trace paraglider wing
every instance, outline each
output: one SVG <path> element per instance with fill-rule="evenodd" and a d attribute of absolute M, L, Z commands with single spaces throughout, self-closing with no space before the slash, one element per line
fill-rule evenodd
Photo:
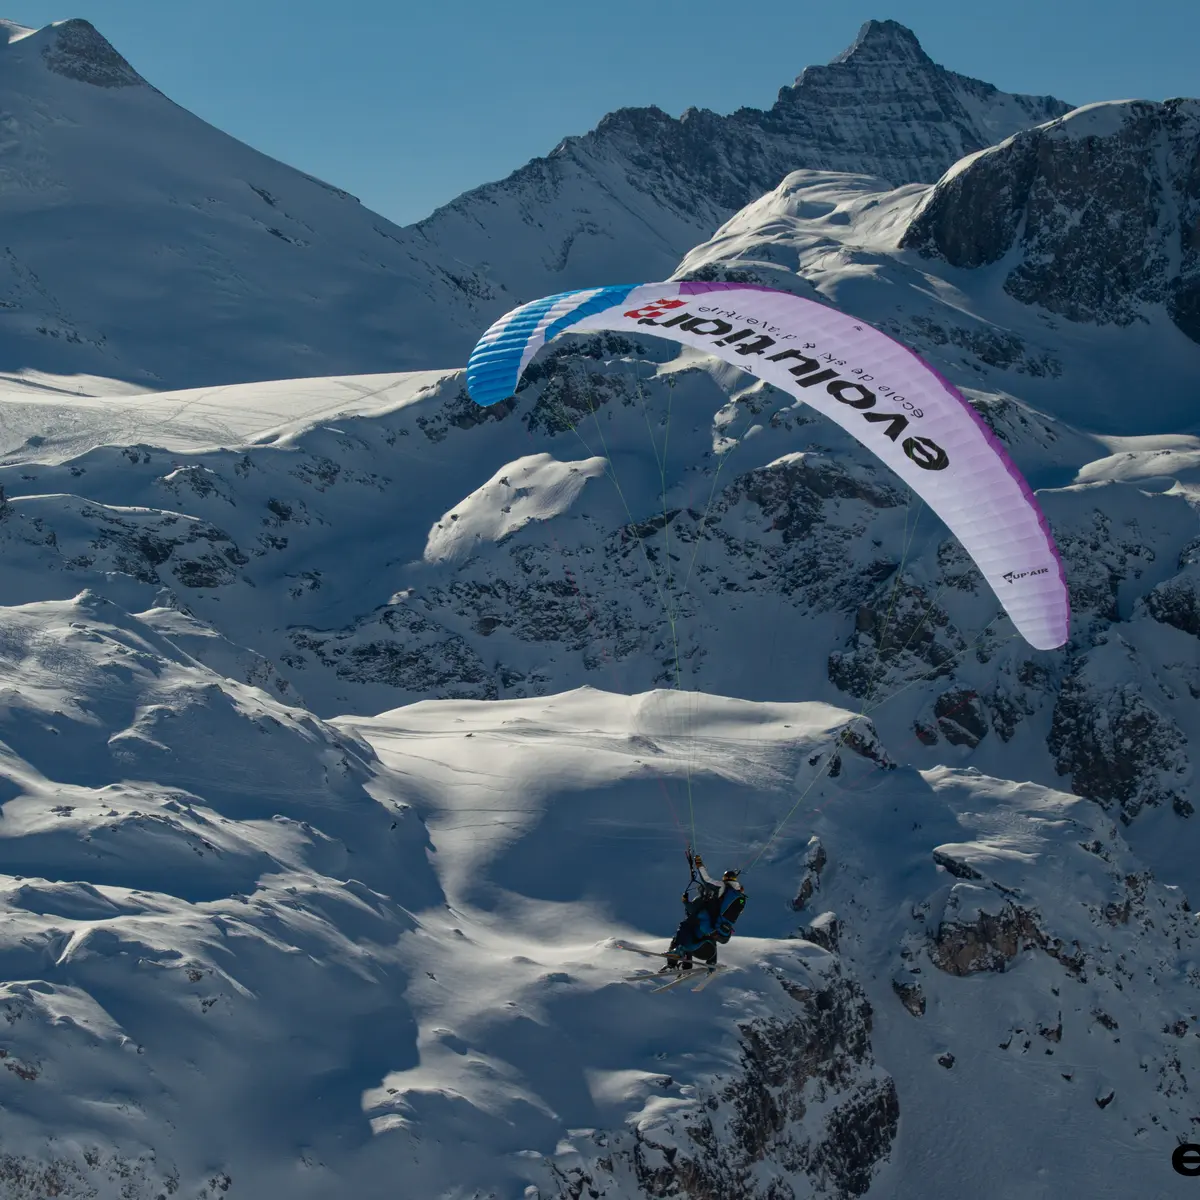
<path fill-rule="evenodd" d="M 526 366 L 545 344 L 559 334 L 610 331 L 661 336 L 712 354 L 801 399 L 841 426 L 882 460 L 933 508 L 970 554 L 1025 640 L 1039 650 L 1061 646 L 1068 637 L 1069 604 L 1061 561 L 1047 523 L 1029 487 L 993 433 L 950 383 L 899 342 L 841 311 L 783 292 L 755 285 L 697 282 L 655 283 L 574 291 L 528 303 L 505 315 L 486 332 L 471 355 L 467 375 L 468 391 L 478 404 L 488 406 L 512 396 Z"/>

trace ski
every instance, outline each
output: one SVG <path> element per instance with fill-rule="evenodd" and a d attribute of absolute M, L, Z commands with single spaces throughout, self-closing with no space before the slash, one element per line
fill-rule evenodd
<path fill-rule="evenodd" d="M 662 985 L 651 989 L 651 994 L 655 994 L 672 989 L 684 982 L 690 981 L 691 976 L 691 972 L 678 971 L 674 978 Z"/>
<path fill-rule="evenodd" d="M 657 987 L 650 990 L 652 994 L 672 989 L 685 982 L 696 981 L 690 990 L 696 992 L 704 990 L 716 975 L 729 969 L 726 964 L 717 964 L 712 967 L 697 963 L 689 970 L 674 970 L 674 977 Z M 647 957 L 660 958 L 668 958 L 667 953 L 651 951 L 624 941 L 614 941 L 614 947 Z M 672 973 L 668 971 L 651 972 L 646 971 L 639 974 L 625 977 L 625 982 L 637 982 L 645 980 L 653 980 Z"/>
<path fill-rule="evenodd" d="M 699 992 L 705 989 L 712 981 L 716 975 L 729 969 L 727 966 L 720 964 L 713 968 L 707 969 L 705 978 L 701 979 L 691 990 L 694 992 Z"/>
<path fill-rule="evenodd" d="M 666 982 L 650 990 L 656 992 L 672 989 L 687 981 L 694 984 L 690 990 L 697 992 L 704 990 L 716 975 L 731 969 L 723 963 L 713 968 L 694 968 L 689 971 L 663 972 L 653 972 L 647 971 L 634 975 L 624 977 L 625 982 L 657 981 L 669 975 Z"/>
<path fill-rule="evenodd" d="M 614 948 L 638 954 L 646 957 L 667 958 L 668 954 L 665 952 L 658 952 L 649 950 L 631 943 L 620 940 L 613 941 Z"/>

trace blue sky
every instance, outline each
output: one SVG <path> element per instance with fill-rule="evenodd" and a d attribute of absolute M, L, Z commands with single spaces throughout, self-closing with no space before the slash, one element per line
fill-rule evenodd
<path fill-rule="evenodd" d="M 584 132 L 616 106 L 655 104 L 675 115 L 691 105 L 727 112 L 740 106 L 767 107 L 804 66 L 827 61 L 850 43 L 864 20 L 893 18 L 911 27 L 935 61 L 1008 90 L 1053 94 L 1075 103 L 1114 98 L 1200 95 L 1200 0 L 992 0 L 847 0 L 825 5 L 803 0 L 607 0 L 603 4 L 542 0 L 341 0 L 340 5 L 300 0 L 10 0 L 0 16 L 33 27 L 69 17 L 87 17 L 154 85 L 199 116 L 265 152 L 349 190 L 370 207 L 402 224 L 419 218 L 467 188 L 502 176 L 568 135 Z"/>

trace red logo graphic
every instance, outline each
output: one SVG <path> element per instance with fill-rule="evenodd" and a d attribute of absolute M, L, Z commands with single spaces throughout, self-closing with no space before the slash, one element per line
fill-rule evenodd
<path fill-rule="evenodd" d="M 654 318 L 663 315 L 666 311 L 684 306 L 687 301 L 679 299 L 661 299 L 633 310 L 626 311 L 623 315 L 629 318 L 637 319 Z"/>

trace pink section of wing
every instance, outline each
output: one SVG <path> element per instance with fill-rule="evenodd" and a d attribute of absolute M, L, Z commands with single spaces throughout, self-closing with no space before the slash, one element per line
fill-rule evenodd
<path fill-rule="evenodd" d="M 635 291 L 649 305 L 657 297 L 689 298 L 687 310 L 663 310 L 651 324 L 624 314 L 636 310 L 632 302 L 612 307 L 570 326 L 573 330 L 614 329 L 662 336 L 712 354 L 788 392 L 824 413 L 872 451 L 932 506 L 970 554 L 1024 637 L 1037 648 L 1050 649 L 1065 643 L 1069 630 L 1069 607 L 1063 565 L 1048 524 L 1031 489 L 996 436 L 953 385 L 900 342 L 837 309 L 764 286 L 718 282 L 690 281 L 643 285 Z M 729 343 L 730 333 L 695 332 L 667 323 L 690 309 L 699 319 L 697 328 L 728 323 L 743 331 Z M 922 465 L 922 454 L 904 448 L 915 439 L 942 447 L 948 459 L 941 470 Z M 790 348 L 820 363 L 805 368 L 795 355 L 774 363 L 769 357 Z M 857 406 L 845 397 L 868 398 L 846 386 L 868 389 L 871 403 Z M 763 338 L 773 339 L 769 349 L 752 349 Z"/>

